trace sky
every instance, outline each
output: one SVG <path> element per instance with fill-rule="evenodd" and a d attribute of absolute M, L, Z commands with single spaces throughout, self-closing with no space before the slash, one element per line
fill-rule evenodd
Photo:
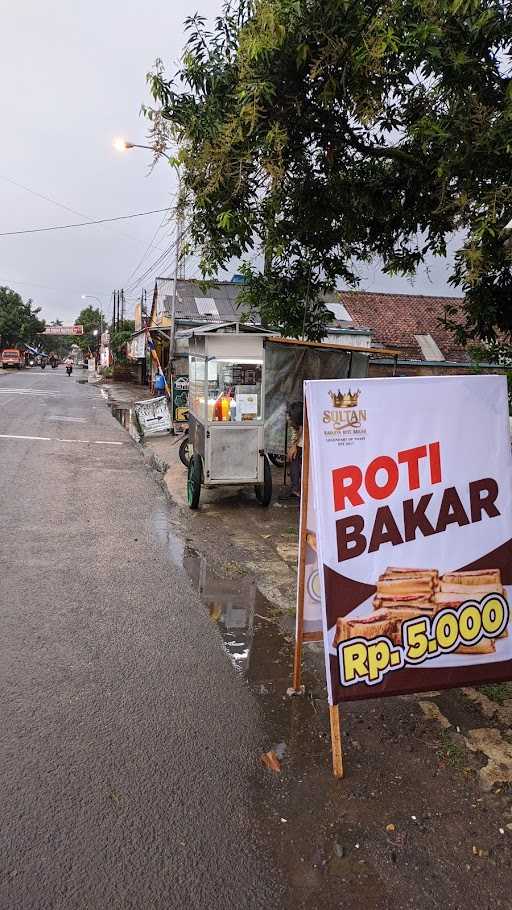
<path fill-rule="evenodd" d="M 74 4 L 59 0 L 0 0 L 2 51 L 0 55 L 0 233 L 107 218 L 171 207 L 177 183 L 171 167 L 162 160 L 150 174 L 151 152 L 139 149 L 117 153 L 111 142 L 118 135 L 140 144 L 147 142 L 145 121 L 140 115 L 141 103 L 150 101 L 144 77 L 157 57 L 163 58 L 169 72 L 175 72 L 184 42 L 183 20 L 197 8 L 185 0 L 75 0 Z M 130 313 L 144 286 L 150 298 L 156 274 L 172 274 L 173 263 L 171 253 L 143 279 L 143 273 L 172 243 L 174 223 L 163 213 L 110 224 L 0 238 L 0 285 L 8 285 L 42 308 L 43 318 L 73 322 L 84 304 L 83 294 L 98 298 L 107 317 L 111 312 L 112 289 L 125 288 Z M 383 277 L 378 264 L 361 267 L 361 289 L 432 294 L 453 294 L 447 285 L 448 265 L 441 259 L 419 272 L 414 281 Z M 222 0 L 196 0 L 199 11 L 208 18 L 219 13 Z M 198 275 L 194 259 L 187 264 L 186 277 Z M 74 211 L 69 211 L 41 197 L 45 196 Z"/>

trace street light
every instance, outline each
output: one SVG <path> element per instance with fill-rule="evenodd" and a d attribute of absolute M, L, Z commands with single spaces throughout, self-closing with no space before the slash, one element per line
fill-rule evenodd
<path fill-rule="evenodd" d="M 154 147 L 130 142 L 121 137 L 118 137 L 113 140 L 113 145 L 116 150 L 123 152 L 130 149 L 139 148 L 150 150 L 154 154 L 163 154 L 174 167 L 176 171 L 178 182 L 177 232 L 175 251 L 175 265 L 173 281 L 173 289 L 171 309 L 170 364 L 174 361 L 175 336 L 175 321 L 177 290 L 177 284 L 180 254 L 183 236 L 183 221 L 179 204 L 179 200 L 181 189 L 181 181 L 178 164 L 176 160 L 170 156 L 157 152 Z"/>
<path fill-rule="evenodd" d="M 140 148 L 147 149 L 154 152 L 154 148 L 150 146 L 131 143 L 121 137 L 116 137 L 113 141 L 113 146 L 117 151 L 122 152 L 129 149 L 136 148 Z"/>
<path fill-rule="evenodd" d="M 94 295 L 86 294 L 82 294 L 81 297 L 82 300 L 90 299 L 94 299 L 99 303 L 100 307 L 100 325 L 101 333 L 103 336 L 103 323 L 104 319 L 103 312 L 103 305 L 100 299 Z M 94 331 L 93 334 L 97 334 L 97 330 Z"/>

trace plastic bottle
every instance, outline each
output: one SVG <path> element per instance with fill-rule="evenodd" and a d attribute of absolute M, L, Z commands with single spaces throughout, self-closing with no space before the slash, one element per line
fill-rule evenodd
<path fill-rule="evenodd" d="M 222 417 L 221 419 L 224 421 L 230 421 L 230 400 L 225 393 L 223 394 L 221 399 Z"/>
<path fill-rule="evenodd" d="M 215 402 L 213 413 L 213 419 L 219 421 L 223 421 L 222 406 L 222 396 L 219 396 Z"/>
<path fill-rule="evenodd" d="M 235 421 L 236 419 L 236 401 L 233 397 L 230 400 L 230 417 L 231 421 Z"/>

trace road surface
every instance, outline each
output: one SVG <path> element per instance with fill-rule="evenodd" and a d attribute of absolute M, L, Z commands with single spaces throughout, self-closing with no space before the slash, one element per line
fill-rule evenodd
<path fill-rule="evenodd" d="M 63 368 L 0 373 L 0 680 L 1 684 L 0 789 L 1 847 L 0 906 L 10 910 L 87 910 L 123 908 L 150 910 L 281 907 L 282 884 L 253 825 L 250 789 L 261 744 L 259 708 L 222 653 L 221 642 L 181 569 L 173 564 L 151 529 L 167 503 L 126 432 L 115 422 L 97 388 L 67 377 Z"/>

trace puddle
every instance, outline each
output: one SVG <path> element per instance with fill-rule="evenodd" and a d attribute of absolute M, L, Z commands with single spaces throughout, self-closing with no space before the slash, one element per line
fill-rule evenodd
<path fill-rule="evenodd" d="M 113 402 L 108 402 L 108 405 L 111 410 L 113 417 L 125 428 L 132 439 L 137 442 L 142 442 L 134 409 L 117 405 Z"/>
<path fill-rule="evenodd" d="M 247 678 L 250 683 L 259 685 L 262 694 L 269 694 L 268 682 L 283 672 L 282 662 L 276 659 L 285 642 L 284 636 L 270 616 L 272 609 L 271 605 L 261 593 L 253 579 L 242 574 L 230 578 L 222 574 L 222 565 L 212 565 L 207 558 L 199 554 L 188 540 L 184 540 L 177 535 L 166 512 L 162 511 L 151 515 L 151 530 L 158 541 L 164 546 L 171 561 L 175 564 L 184 568 L 205 607 L 208 620 L 214 623 L 221 637 L 225 653 L 236 670 Z"/>

